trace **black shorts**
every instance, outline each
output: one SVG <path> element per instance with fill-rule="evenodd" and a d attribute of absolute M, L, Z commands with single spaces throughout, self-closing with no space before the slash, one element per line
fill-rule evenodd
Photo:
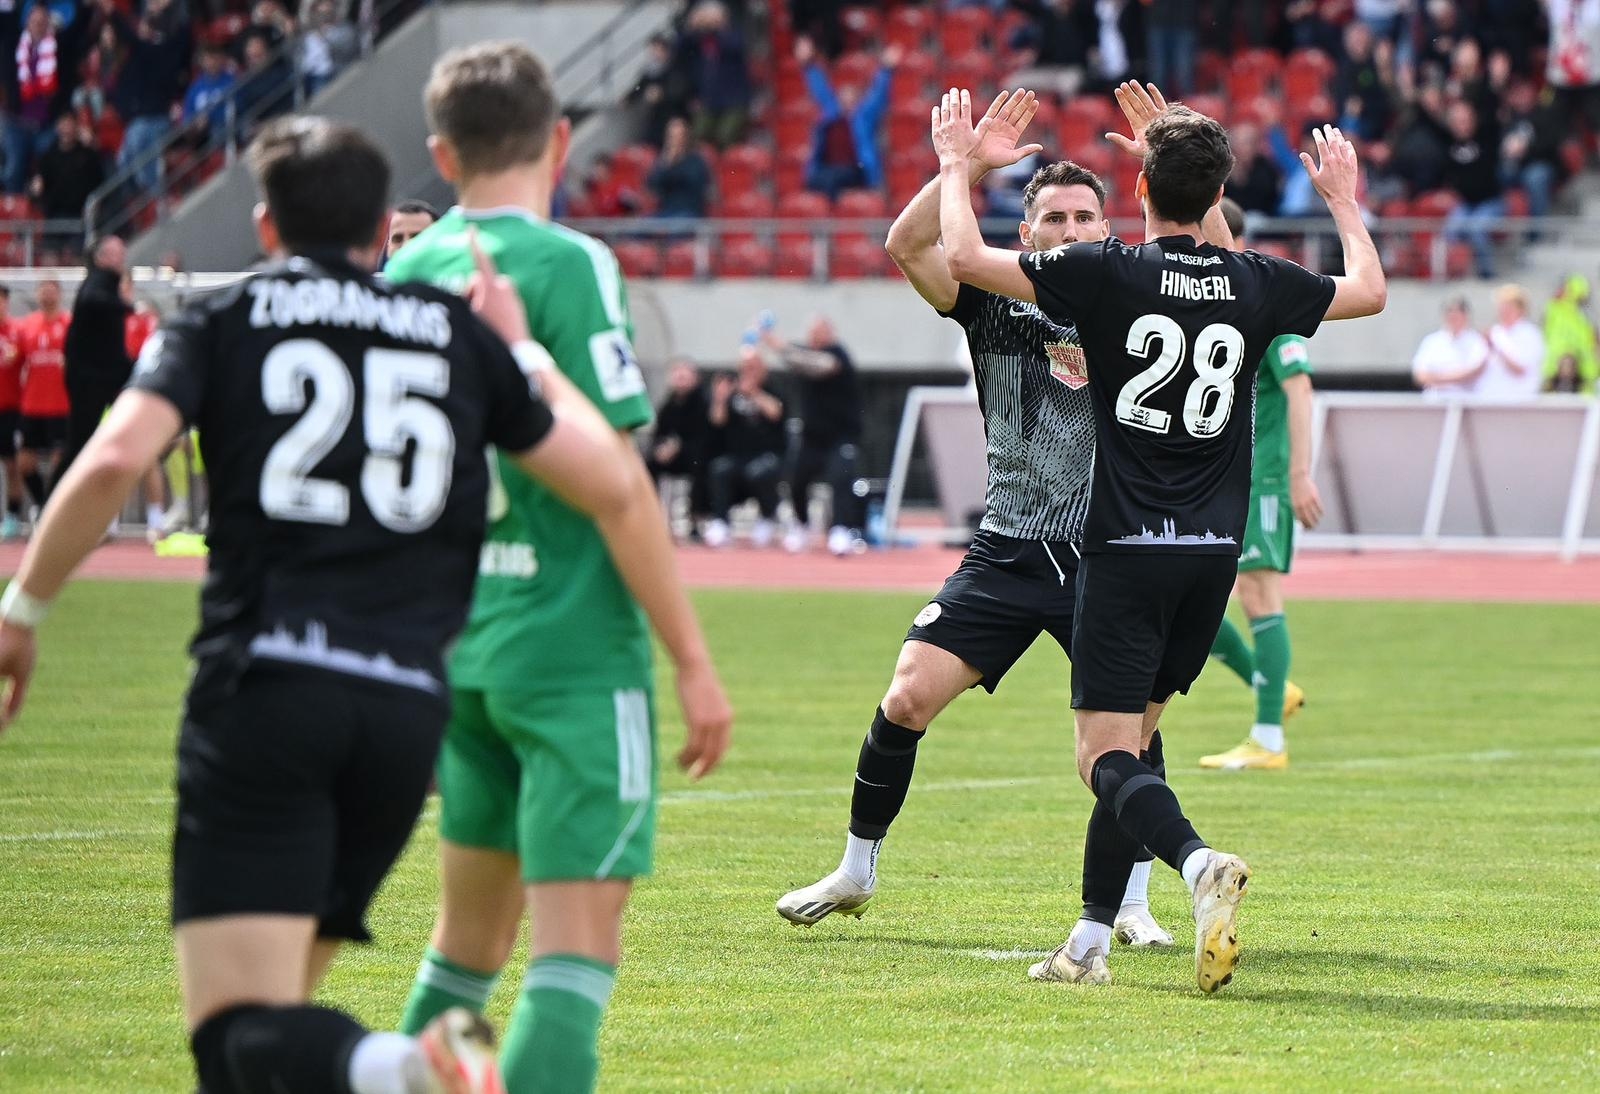
<path fill-rule="evenodd" d="M 310 670 L 259 666 L 249 669 L 224 698 L 192 694 L 178 744 L 178 804 L 173 850 L 173 923 L 226 915 L 266 913 L 315 916 L 320 937 L 369 941 L 364 915 L 376 890 L 405 845 L 423 805 L 448 715 L 448 702 L 411 689 Z"/>
<path fill-rule="evenodd" d="M 39 417 L 23 415 L 20 420 L 21 448 L 35 451 L 42 451 L 61 448 L 66 446 L 69 419 L 65 417 Z"/>
<path fill-rule="evenodd" d="M 951 653 L 983 673 L 979 684 L 992 693 L 1006 673 L 1042 633 L 1048 633 L 1069 653 L 1076 596 L 1077 551 L 1068 543 L 1016 539 L 987 531 L 979 531 L 958 569 L 946 581 L 937 595 L 917 616 L 905 639 L 925 642 Z"/>
<path fill-rule="evenodd" d="M 0 410 L 0 459 L 9 459 L 17 455 L 17 436 L 20 420 L 20 411 L 14 409 Z"/>
<path fill-rule="evenodd" d="M 1203 669 L 1222 620 L 1237 573 L 1237 557 L 1223 555 L 1130 553 L 1087 554 L 1078 565 L 1078 612 L 1072 637 L 1073 709 L 1143 714 L 1149 701 L 1164 702 L 1177 692 L 1186 692 Z"/>

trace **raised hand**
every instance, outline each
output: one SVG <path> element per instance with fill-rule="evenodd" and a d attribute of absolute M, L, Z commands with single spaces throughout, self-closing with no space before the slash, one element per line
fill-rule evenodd
<path fill-rule="evenodd" d="M 1318 156 L 1315 161 L 1309 153 L 1301 152 L 1300 158 L 1315 188 L 1330 206 L 1338 202 L 1354 202 L 1359 178 L 1359 167 L 1354 146 L 1336 126 L 1327 125 L 1312 131 Z"/>
<path fill-rule="evenodd" d="M 1017 142 L 1037 112 L 1038 103 L 1034 92 L 1019 89 L 1010 93 L 1000 92 L 975 128 L 977 143 L 972 155 L 973 164 L 985 171 L 1011 166 L 1044 149 L 1038 143 L 1018 146 Z"/>
<path fill-rule="evenodd" d="M 978 141 L 972 122 L 971 98 L 968 90 L 952 88 L 942 96 L 941 104 L 932 108 L 931 123 L 933 144 L 942 166 L 969 163 Z"/>
<path fill-rule="evenodd" d="M 1153 84 L 1140 85 L 1136 82 L 1124 82 L 1115 89 L 1114 94 L 1117 102 L 1129 124 L 1131 137 L 1116 133 L 1106 133 L 1105 138 L 1130 154 L 1142 160 L 1148 149 L 1144 139 L 1145 130 L 1152 121 L 1166 110 L 1168 105 L 1158 88 Z"/>

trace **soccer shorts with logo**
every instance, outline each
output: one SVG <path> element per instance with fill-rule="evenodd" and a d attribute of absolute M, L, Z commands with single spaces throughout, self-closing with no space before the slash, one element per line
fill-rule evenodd
<path fill-rule="evenodd" d="M 1079 564 L 1077 610 L 1072 639 L 1072 708 L 1119 713 L 1143 713 L 1149 701 L 1163 702 L 1177 692 L 1186 692 L 1205 666 L 1237 575 L 1237 560 L 1231 555 L 1161 553 L 1157 551 L 1086 554 Z"/>
<path fill-rule="evenodd" d="M 652 689 L 642 688 L 564 692 L 454 689 L 452 716 L 438 764 L 442 837 L 461 846 L 515 853 L 521 861 L 523 880 L 530 883 L 645 876 L 651 871 L 656 820 L 657 761 Z"/>
<path fill-rule="evenodd" d="M 178 799 L 173 854 L 172 922 L 245 914 L 305 915 L 317 918 L 320 937 L 368 941 L 364 918 L 371 899 L 408 840 L 422 808 L 448 714 L 443 698 L 407 688 L 322 671 L 256 665 L 226 688 L 204 686 L 220 666 L 204 660 L 198 664 L 178 743 Z"/>
<path fill-rule="evenodd" d="M 1260 493 L 1252 492 L 1248 519 L 1239 566 L 1240 572 L 1264 571 L 1289 572 L 1292 564 L 1295 533 L 1295 517 L 1288 493 L 1269 491 Z"/>
<path fill-rule="evenodd" d="M 1002 678 L 1042 633 L 1048 633 L 1069 653 L 1076 593 L 1076 551 L 1067 543 L 1017 539 L 987 531 L 978 531 L 965 558 L 931 602 L 919 612 L 905 639 L 928 643 L 953 654 L 982 673 L 980 684 L 992 694 Z"/>

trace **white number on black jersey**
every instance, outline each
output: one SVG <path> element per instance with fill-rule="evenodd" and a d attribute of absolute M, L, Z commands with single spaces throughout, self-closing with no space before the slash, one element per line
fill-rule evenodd
<path fill-rule="evenodd" d="M 368 452 L 361 473 L 361 494 L 376 521 L 397 532 L 417 532 L 432 526 L 444 509 L 451 481 L 456 438 L 443 410 L 413 394 L 445 396 L 449 383 L 449 364 L 438 354 L 374 348 L 363 359 L 364 386 L 363 435 Z M 302 415 L 271 449 L 263 465 L 259 496 L 263 512 L 275 519 L 341 526 L 349 521 L 349 489 L 340 482 L 312 477 L 311 472 L 335 448 L 352 422 L 355 398 L 354 383 L 344 362 L 329 347 L 311 338 L 283 341 L 267 354 L 262 367 L 262 396 L 268 411 Z M 304 385 L 309 379 L 313 390 L 308 404 Z M 408 448 L 411 456 L 409 482 L 405 480 Z"/>
<path fill-rule="evenodd" d="M 1118 421 L 1133 428 L 1164 435 L 1171 429 L 1171 413 L 1144 404 L 1146 400 L 1170 382 L 1182 367 L 1187 348 L 1184 332 L 1175 320 L 1160 314 L 1146 314 L 1130 325 L 1125 348 L 1132 357 L 1148 359 L 1158 341 L 1160 349 L 1152 365 L 1131 378 L 1117 395 L 1115 413 Z M 1243 362 L 1244 336 L 1230 324 L 1214 323 L 1205 327 L 1195 341 L 1193 365 L 1198 375 L 1188 388 L 1183 407 L 1183 423 L 1189 434 L 1200 440 L 1218 435 L 1225 428 L 1234 403 L 1233 382 Z"/>

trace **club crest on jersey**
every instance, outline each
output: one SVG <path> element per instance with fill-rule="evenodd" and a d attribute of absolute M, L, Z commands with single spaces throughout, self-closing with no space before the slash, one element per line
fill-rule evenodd
<path fill-rule="evenodd" d="M 1082 347 L 1064 343 L 1047 343 L 1045 347 L 1051 362 L 1051 374 L 1058 380 L 1073 390 L 1082 389 L 1088 382 L 1086 357 Z"/>

